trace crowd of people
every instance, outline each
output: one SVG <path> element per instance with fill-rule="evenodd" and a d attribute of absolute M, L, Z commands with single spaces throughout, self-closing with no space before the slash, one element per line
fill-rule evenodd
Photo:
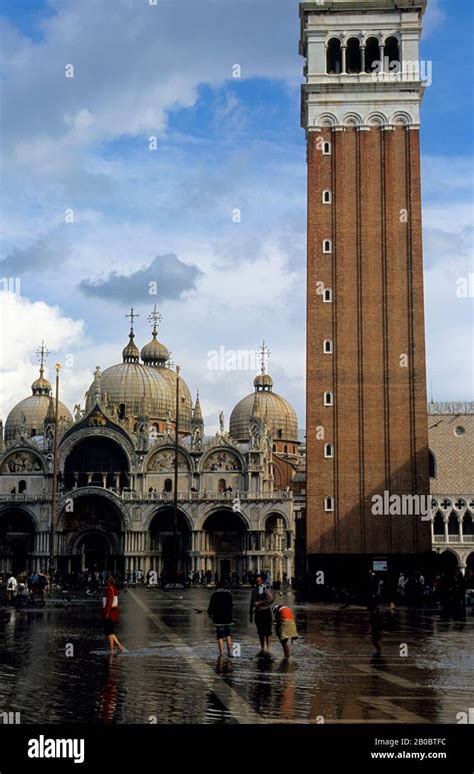
<path fill-rule="evenodd" d="M 9 574 L 5 577 L 0 575 L 0 586 L 5 586 L 7 604 L 19 607 L 25 607 L 31 604 L 45 604 L 45 595 L 50 591 L 50 580 L 49 575 L 45 572 L 33 572 L 29 574 L 23 573 L 17 576 Z"/>

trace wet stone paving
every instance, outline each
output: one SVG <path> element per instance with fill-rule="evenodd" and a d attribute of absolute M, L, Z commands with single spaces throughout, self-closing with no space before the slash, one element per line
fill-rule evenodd
<path fill-rule="evenodd" d="M 275 592 L 276 602 L 289 604 L 294 610 L 300 639 L 292 646 L 292 659 L 283 661 L 280 643 L 273 637 L 272 658 L 259 656 L 259 645 L 254 624 L 248 621 L 249 589 L 234 591 L 234 658 L 218 660 L 214 629 L 206 613 L 212 588 L 154 590 L 134 587 L 120 593 L 121 619 L 117 633 L 127 650 L 120 656 L 109 657 L 102 628 L 100 593 L 93 599 L 81 593 L 70 602 L 20 610 L 4 606 L 0 608 L 0 712 L 20 712 L 21 723 L 307 723 L 457 723 L 456 716 L 474 706 L 474 617 L 469 609 L 465 621 L 443 621 L 435 610 L 385 612 L 384 655 L 374 658 L 367 611 L 361 605 L 339 610 L 339 606 L 303 602 L 292 591 Z"/>

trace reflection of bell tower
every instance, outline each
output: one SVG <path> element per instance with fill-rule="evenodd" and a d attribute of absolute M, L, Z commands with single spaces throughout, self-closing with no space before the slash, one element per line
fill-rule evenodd
<path fill-rule="evenodd" d="M 392 494 L 421 495 L 429 493 L 423 297 L 419 128 L 419 108 L 425 88 L 419 74 L 419 39 L 426 0 L 317 0 L 301 3 L 301 53 L 306 59 L 306 82 L 302 88 L 302 121 L 307 135 L 308 188 L 307 385 L 307 546 L 309 555 L 413 554 L 430 549 L 430 528 L 418 516 L 372 515 L 372 497 L 387 490 Z"/>

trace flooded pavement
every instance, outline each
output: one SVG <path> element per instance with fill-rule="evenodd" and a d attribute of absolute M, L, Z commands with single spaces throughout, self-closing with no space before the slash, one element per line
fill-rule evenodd
<path fill-rule="evenodd" d="M 362 608 L 339 609 L 335 606 L 296 602 L 292 592 L 276 593 L 276 601 L 289 603 L 295 611 L 300 639 L 293 645 L 291 661 L 283 661 L 280 643 L 273 637 L 273 658 L 260 657 L 256 631 L 248 616 L 250 589 L 234 591 L 235 619 L 234 632 L 235 658 L 218 660 L 214 629 L 206 613 L 211 589 L 167 590 L 137 588 L 120 594 L 121 620 L 117 633 L 128 650 L 122 656 L 109 657 L 102 628 L 100 599 L 83 598 L 64 606 L 49 604 L 44 608 L 21 610 L 0 608 L 0 711 L 21 713 L 21 723 L 270 723 L 401 723 L 456 723 L 456 715 L 474 706 L 474 618 L 469 611 L 465 622 L 442 621 L 436 612 L 419 611 L 411 615 L 404 608 L 387 615 L 383 657 L 374 658 L 369 633 L 368 613 Z"/>

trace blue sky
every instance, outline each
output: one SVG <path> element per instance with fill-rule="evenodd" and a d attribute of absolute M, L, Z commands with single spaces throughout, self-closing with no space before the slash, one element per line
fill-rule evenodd
<path fill-rule="evenodd" d="M 137 341 L 140 347 L 150 339 L 146 317 L 155 300 L 164 316 L 159 335 L 173 353 L 193 394 L 199 386 L 208 431 L 216 430 L 220 408 L 228 416 L 235 402 L 252 390 L 253 372 L 209 371 L 207 353 L 223 344 L 228 349 L 254 349 L 264 337 L 272 350 L 269 366 L 277 390 L 294 404 L 304 428 L 306 178 L 304 133 L 298 124 L 303 61 L 298 54 L 298 3 L 293 0 L 195 0 L 189 3 L 162 1 L 152 8 L 143 0 L 52 0 L 3 0 L 1 27 L 2 140 L 5 186 L 1 201 L 3 223 L 0 253 L 4 276 L 21 277 L 21 297 L 3 294 L 3 382 L 1 415 L 28 392 L 36 369 L 34 353 L 43 336 L 55 359 L 69 363 L 63 375 L 64 399 L 71 405 L 82 400 L 97 364 L 104 368 L 119 361 L 127 336 L 126 311 L 132 303 L 138 308 Z M 472 105 L 473 5 L 470 0 L 430 0 L 421 55 L 433 62 L 433 84 L 427 89 L 422 111 L 423 186 L 428 379 L 437 400 L 472 400 L 472 300 L 456 297 L 456 282 L 474 271 L 472 260 Z M 158 297 L 148 294 L 148 281 L 158 282 Z M 64 67 L 74 64 L 74 79 L 65 79 Z M 231 77 L 235 63 L 242 67 L 241 79 Z M 65 223 L 65 211 L 74 210 L 74 223 Z M 150 150 L 149 137 L 156 137 L 157 150 Z M 236 208 L 242 213 L 240 223 L 232 219 Z"/>

